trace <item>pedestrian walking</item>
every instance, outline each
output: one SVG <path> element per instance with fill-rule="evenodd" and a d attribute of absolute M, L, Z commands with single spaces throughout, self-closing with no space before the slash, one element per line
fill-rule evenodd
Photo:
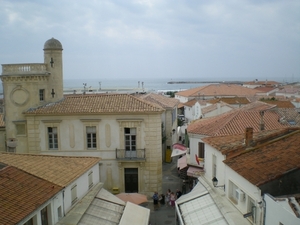
<path fill-rule="evenodd" d="M 169 188 L 166 194 L 166 202 L 167 206 L 168 206 L 172 205 L 170 203 L 170 199 L 171 191 Z"/>
<path fill-rule="evenodd" d="M 175 196 L 174 192 L 171 192 L 170 198 L 171 206 L 172 207 L 176 206 L 175 205 L 176 195 Z"/>
<path fill-rule="evenodd" d="M 180 198 L 182 194 L 182 192 L 178 189 L 177 188 L 176 195 L 176 199 Z"/>
<path fill-rule="evenodd" d="M 153 198 L 154 210 L 157 210 L 158 208 L 158 203 L 159 197 L 157 192 L 154 192 L 154 195 L 151 197 Z"/>

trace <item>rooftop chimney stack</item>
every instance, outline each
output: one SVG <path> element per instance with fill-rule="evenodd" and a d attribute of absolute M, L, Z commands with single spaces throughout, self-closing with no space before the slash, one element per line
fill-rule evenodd
<path fill-rule="evenodd" d="M 261 131 L 265 129 L 265 125 L 263 120 L 264 112 L 265 111 L 260 111 L 261 120 L 260 123 L 260 129 Z"/>
<path fill-rule="evenodd" d="M 253 128 L 251 127 L 247 127 L 245 133 L 245 143 L 246 147 L 250 147 L 250 146 L 253 141 Z"/>

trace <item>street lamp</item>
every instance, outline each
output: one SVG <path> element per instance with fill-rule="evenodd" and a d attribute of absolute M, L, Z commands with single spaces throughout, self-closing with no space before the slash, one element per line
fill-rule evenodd
<path fill-rule="evenodd" d="M 218 179 L 215 177 L 213 177 L 212 182 L 213 182 L 213 186 L 216 187 L 223 187 L 224 189 L 225 192 L 225 184 L 223 185 L 218 185 Z"/>

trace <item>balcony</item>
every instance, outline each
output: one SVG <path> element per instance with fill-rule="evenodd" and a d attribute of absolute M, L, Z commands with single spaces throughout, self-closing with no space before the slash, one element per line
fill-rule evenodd
<path fill-rule="evenodd" d="M 117 160 L 134 161 L 145 161 L 146 157 L 145 153 L 145 149 L 128 150 L 124 149 L 116 149 L 116 158 Z"/>
<path fill-rule="evenodd" d="M 31 63 L 29 64 L 3 64 L 2 67 L 2 75 L 19 75 L 36 74 L 47 74 L 47 65 L 43 63 Z"/>

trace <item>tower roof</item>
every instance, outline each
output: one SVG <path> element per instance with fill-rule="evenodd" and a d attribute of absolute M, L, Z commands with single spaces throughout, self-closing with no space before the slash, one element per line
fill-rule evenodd
<path fill-rule="evenodd" d="M 44 45 L 44 50 L 63 50 L 62 45 L 57 39 L 53 38 L 52 38 L 48 40 L 47 40 Z"/>

